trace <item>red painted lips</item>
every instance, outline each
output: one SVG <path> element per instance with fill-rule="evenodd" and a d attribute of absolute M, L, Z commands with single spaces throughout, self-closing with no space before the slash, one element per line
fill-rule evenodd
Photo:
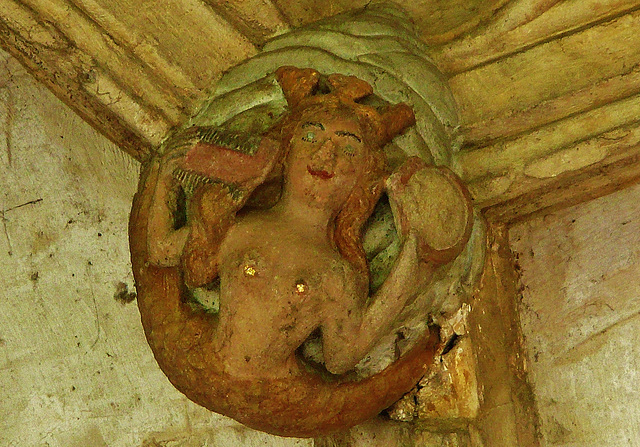
<path fill-rule="evenodd" d="M 334 175 L 335 174 L 324 170 L 316 170 L 308 166 L 307 169 L 309 173 L 313 176 L 318 177 L 322 179 L 331 179 Z"/>

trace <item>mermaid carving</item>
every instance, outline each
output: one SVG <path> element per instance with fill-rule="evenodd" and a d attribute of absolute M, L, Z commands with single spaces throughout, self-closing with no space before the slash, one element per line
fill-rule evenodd
<path fill-rule="evenodd" d="M 448 169 L 429 166 L 414 156 L 390 175 L 382 147 L 415 122 L 411 107 L 405 104 L 378 106 L 366 105 L 373 93 L 370 84 L 357 78 L 338 74 L 323 77 L 316 70 L 282 67 L 275 73 L 288 104 L 288 113 L 263 135 L 224 135 L 224 130 L 190 127 L 171 138 L 170 150 L 146 163 L 133 207 L 130 226 L 131 251 L 141 314 L 146 335 L 157 361 L 172 383 L 194 402 L 257 429 L 284 436 L 309 437 L 345 428 L 371 418 L 412 388 L 432 361 L 438 340 L 437 328 L 431 328 L 412 348 L 384 370 L 367 378 L 356 377 L 351 371 L 381 338 L 392 332 L 402 312 L 429 282 L 435 269 L 457 257 L 469 238 L 473 213 L 466 189 Z M 372 290 L 362 240 L 363 228 L 382 194 L 388 195 L 403 245 L 392 269 L 382 285 Z M 219 311 L 210 313 L 193 303 L 190 290 L 219 286 Z M 442 202 L 420 192 L 432 189 L 434 182 L 443 185 L 443 193 L 454 198 L 448 209 L 433 209 Z M 312 336 L 321 343 L 321 360 L 303 359 L 300 347 Z"/>

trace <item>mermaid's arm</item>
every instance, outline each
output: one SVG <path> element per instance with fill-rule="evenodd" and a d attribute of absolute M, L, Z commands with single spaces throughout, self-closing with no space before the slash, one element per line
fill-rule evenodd
<path fill-rule="evenodd" d="M 236 212 L 246 203 L 246 195 L 241 192 L 221 183 L 213 183 L 200 186 L 194 193 L 189 204 L 188 220 L 189 232 L 182 254 L 182 263 L 185 284 L 189 287 L 200 287 L 210 283 L 218 276 L 218 255 L 220 246 L 228 231 L 235 221 Z"/>
<path fill-rule="evenodd" d="M 357 304 L 363 302 L 353 290 L 344 290 L 344 294 L 330 304 L 331 308 L 325 316 L 322 328 L 325 366 L 333 374 L 340 374 L 350 370 L 370 351 L 381 338 L 389 333 L 398 315 L 416 296 L 418 292 L 429 280 L 434 270 L 434 266 L 419 259 L 417 255 L 417 243 L 415 235 L 410 235 L 406 240 L 389 277 L 370 300 L 370 304 L 364 308 Z"/>
<path fill-rule="evenodd" d="M 227 230 L 232 225 L 235 214 L 244 204 L 253 190 L 268 177 L 279 157 L 280 145 L 268 138 L 262 138 L 254 153 L 246 153 L 222 145 L 188 140 L 198 134 L 198 129 L 187 129 L 187 138 L 177 136 L 180 145 L 160 161 L 152 161 L 158 164 L 156 171 L 156 183 L 149 215 L 149 236 L 148 240 L 149 262 L 160 267 L 178 266 L 181 262 L 185 270 L 185 282 L 192 287 L 202 285 L 212 281 L 217 275 L 217 251 Z M 193 194 L 188 201 L 187 220 L 182 228 L 175 228 L 175 215 L 181 186 L 175 175 L 177 170 L 187 179 L 197 178 L 196 182 L 188 182 L 193 189 Z"/>
<path fill-rule="evenodd" d="M 355 291 L 344 291 L 332 306 L 323 320 L 323 338 L 325 363 L 330 372 L 341 373 L 349 370 L 372 349 L 379 340 L 391 331 L 399 315 L 424 290 L 438 267 L 453 260 L 463 249 L 469 237 L 473 219 L 471 203 L 467 190 L 457 177 L 448 169 L 429 166 L 419 159 L 411 158 L 387 180 L 387 189 L 399 233 L 403 241 L 402 249 L 391 271 L 383 284 L 369 300 L 366 307 L 359 306 L 363 301 Z"/>
<path fill-rule="evenodd" d="M 152 264 L 159 267 L 171 267 L 179 265 L 182 253 L 189 234 L 189 229 L 185 227 L 175 230 L 174 226 L 177 197 L 180 186 L 172 174 L 175 162 L 161 164 L 160 160 L 152 160 L 153 165 L 151 169 L 152 175 L 146 180 L 150 182 L 156 181 L 149 214 L 147 247 L 149 255 L 148 261 Z"/>

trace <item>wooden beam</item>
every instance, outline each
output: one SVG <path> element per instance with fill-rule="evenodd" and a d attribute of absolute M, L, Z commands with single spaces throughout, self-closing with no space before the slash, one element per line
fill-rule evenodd
<path fill-rule="evenodd" d="M 547 208 L 565 205 L 634 182 L 636 120 L 640 110 L 640 11 L 640 0 L 496 0 L 472 3 L 455 0 L 444 10 L 440 3 L 399 3 L 410 11 L 424 40 L 442 43 L 431 51 L 438 64 L 451 74 L 450 84 L 460 107 L 463 150 L 455 156 L 455 169 L 468 183 L 477 202 L 492 218 L 507 222 Z M 342 0 L 325 5 L 314 0 L 293 3 L 282 1 L 150 0 L 142 4 L 121 0 L 1 0 L 0 5 L 0 43 L 77 112 L 138 160 L 145 159 L 173 128 L 189 117 L 213 88 L 224 70 L 252 55 L 265 39 L 290 27 L 367 4 Z M 629 131 L 625 138 L 614 137 L 616 132 Z M 584 188 L 571 186 L 578 182 L 584 183 Z M 588 174 L 601 180 L 588 181 Z M 606 179 L 597 173 L 607 171 Z"/>
<path fill-rule="evenodd" d="M 510 2 L 518 3 L 513 0 L 450 0 L 446 2 L 434 1 L 419 1 L 393 0 L 397 4 L 406 11 L 412 18 L 419 36 L 427 44 L 440 44 L 448 42 L 478 27 L 488 20 L 499 10 Z M 294 2 L 287 0 L 271 0 L 294 28 L 345 12 L 365 8 L 371 0 L 333 0 L 329 2 L 323 2 L 315 0 L 303 0 Z"/>
<path fill-rule="evenodd" d="M 514 138 L 548 124 L 560 121 L 564 118 L 587 112 L 640 93 L 640 67 L 636 65 L 629 68 L 628 72 L 598 81 L 585 87 L 570 92 L 565 95 L 542 101 L 530 108 L 465 125 L 463 130 L 465 145 L 468 150 L 489 145 L 494 141 Z"/>
<path fill-rule="evenodd" d="M 38 17 L 26 8 L 13 2 L 3 0 L 0 4 L 0 45 L 16 58 L 40 81 L 50 88 L 55 95 L 66 103 L 88 122 L 137 160 L 143 160 L 151 151 L 151 145 L 147 139 L 113 110 L 106 107 L 101 97 L 89 93 L 84 87 L 83 83 L 88 81 L 88 77 L 79 75 L 82 69 L 79 63 L 72 77 L 67 68 L 51 57 L 54 52 L 65 58 L 65 66 L 78 57 L 77 52 L 56 29 L 53 25 L 43 26 Z"/>
<path fill-rule="evenodd" d="M 477 203 L 491 221 L 511 223 L 524 219 L 536 214 L 566 207 L 610 193 L 640 181 L 640 97 L 636 96 L 566 120 L 552 126 L 555 132 L 556 146 L 550 144 L 554 138 L 544 136 L 552 131 L 543 128 L 539 133 L 526 134 L 523 138 L 510 141 L 508 146 L 517 149 L 534 143 L 534 150 L 529 149 L 528 158 L 515 153 L 516 160 L 507 163 L 498 145 L 485 152 L 459 154 L 465 157 L 463 162 L 472 171 L 474 162 L 479 164 L 479 172 L 488 172 L 484 175 L 470 179 L 468 185 Z M 583 126 L 592 127 L 591 138 L 579 139 L 583 134 L 570 132 Z M 561 139 L 577 140 L 565 145 L 557 144 Z M 492 167 L 502 165 L 500 172 Z M 626 118 L 627 125 L 619 125 Z M 584 129 L 584 135 L 589 135 L 589 131 Z M 621 119 L 617 123 L 614 118 Z M 540 139 L 535 141 L 538 134 Z"/>
<path fill-rule="evenodd" d="M 34 76 L 49 86 L 55 94 L 108 137 L 137 159 L 142 159 L 166 137 L 171 128 L 185 121 L 207 95 L 224 70 L 255 53 L 256 49 L 250 42 L 210 8 L 195 0 L 157 0 L 138 4 L 119 0 L 117 4 L 103 0 L 3 0 L 0 4 L 0 24 L 2 35 L 0 44 L 26 66 Z"/>
<path fill-rule="evenodd" d="M 316 0 L 301 0 L 297 1 L 281 0 L 272 0 L 271 2 L 281 13 L 292 27 L 297 27 L 320 20 L 324 18 L 333 16 L 349 10 L 359 9 L 365 6 L 369 2 L 365 0 L 333 0 L 329 2 L 320 2 Z"/>
<path fill-rule="evenodd" d="M 254 45 L 259 46 L 271 37 L 287 31 L 291 26 L 279 8 L 273 3 L 261 0 L 232 0 L 228 1 L 212 0 L 206 0 L 207 4 L 217 13 L 249 39 Z"/>
<path fill-rule="evenodd" d="M 513 139 L 502 141 L 471 151 L 464 151 L 457 154 L 458 172 L 465 181 L 471 183 L 480 179 L 505 175 L 516 176 L 521 173 L 538 178 L 556 176 L 565 170 L 574 170 L 602 160 L 609 155 L 613 156 L 617 153 L 611 150 L 609 138 L 603 135 L 620 128 L 631 126 L 640 119 L 640 95 L 636 95 L 547 125 Z M 568 160 L 573 152 L 576 157 L 588 155 L 584 164 L 579 161 L 566 163 L 566 166 L 548 165 L 548 172 L 544 172 L 545 162 L 561 151 Z M 489 195 L 476 194 L 476 198 L 489 199 Z"/>
<path fill-rule="evenodd" d="M 484 24 L 510 3 L 518 3 L 518 0 L 450 0 L 446 2 L 434 1 L 397 1 L 400 5 L 408 11 L 414 19 L 418 33 L 423 41 L 429 45 L 435 46 L 446 43 L 466 35 L 475 33 L 477 29 L 484 29 Z"/>
<path fill-rule="evenodd" d="M 434 48 L 431 54 L 440 69 L 449 74 L 454 75 L 480 67 L 551 41 L 560 39 L 633 12 L 640 8 L 640 0 L 524 0 L 512 1 L 471 33 L 452 40 Z"/>
<path fill-rule="evenodd" d="M 609 78 L 629 73 L 640 64 L 640 35 L 637 31 L 640 27 L 640 10 L 570 35 L 544 43 L 513 55 L 449 78 L 451 87 L 460 107 L 461 121 L 464 128 L 489 120 L 512 116 L 522 111 L 534 108 L 544 101 L 566 96 Z"/>
<path fill-rule="evenodd" d="M 589 19 L 598 21 L 592 26 L 576 29 L 507 57 L 498 58 L 453 76 L 450 81 L 453 92 L 460 105 L 462 134 L 464 141 L 462 151 L 455 155 L 455 169 L 468 184 L 477 203 L 493 219 L 504 222 L 518 220 L 541 211 L 566 206 L 601 195 L 636 181 L 638 141 L 638 123 L 640 115 L 640 35 L 634 31 L 640 28 L 640 10 L 637 3 L 617 2 L 614 6 L 625 11 L 621 16 L 616 8 L 605 17 L 602 9 L 593 9 Z M 572 2 L 563 2 L 563 9 Z M 587 20 L 586 15 L 578 16 L 582 20 Z"/>
<path fill-rule="evenodd" d="M 553 178 L 541 179 L 522 179 L 510 198 L 506 197 L 484 206 L 485 215 L 488 220 L 496 222 L 514 223 L 542 213 L 546 213 L 561 209 L 603 196 L 640 182 L 640 142 L 625 148 L 626 143 L 617 140 L 612 145 L 612 154 L 618 148 L 620 152 L 610 156 L 599 162 L 577 170 L 567 171 Z M 622 139 L 630 139 L 631 134 L 627 134 Z M 637 133 L 633 139 L 637 139 Z"/>

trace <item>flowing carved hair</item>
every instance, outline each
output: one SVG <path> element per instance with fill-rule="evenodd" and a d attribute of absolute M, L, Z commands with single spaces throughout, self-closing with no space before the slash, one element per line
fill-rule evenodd
<path fill-rule="evenodd" d="M 281 141 L 286 145 L 283 155 L 285 159 L 295 129 L 298 124 L 318 112 L 326 112 L 355 119 L 361 130 L 365 145 L 369 148 L 369 155 L 365 162 L 364 173 L 335 219 L 333 240 L 342 256 L 362 275 L 363 280 L 362 287 L 368 287 L 369 273 L 365 254 L 362 244 L 363 227 L 371 214 L 383 191 L 384 182 L 388 173 L 386 159 L 382 148 L 396 136 L 415 123 L 415 117 L 411 107 L 403 103 L 377 108 L 357 102 L 373 94 L 373 90 L 370 84 L 353 76 L 334 74 L 327 76 L 325 85 L 320 86 L 321 78 L 317 70 L 291 67 L 281 67 L 276 72 L 277 78 L 289 106 L 290 112 L 276 127 Z"/>

